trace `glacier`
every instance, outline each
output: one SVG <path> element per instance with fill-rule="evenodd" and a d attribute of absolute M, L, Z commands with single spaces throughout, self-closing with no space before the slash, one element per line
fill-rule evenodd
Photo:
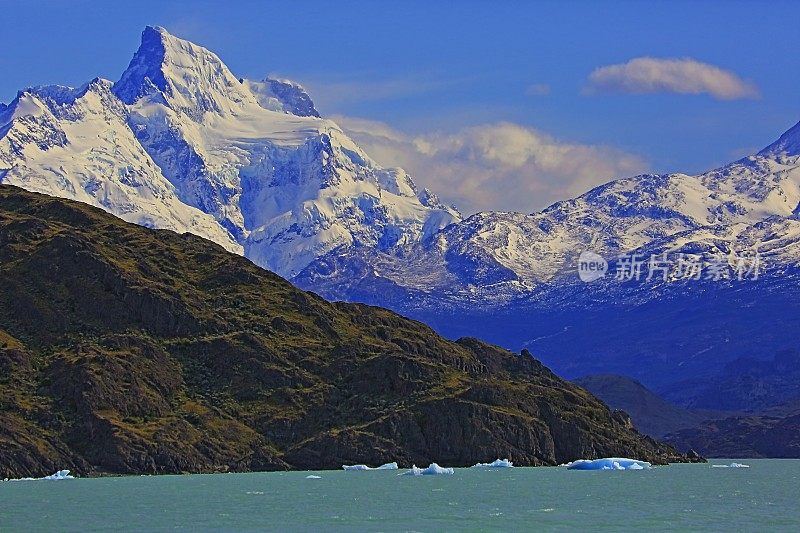
<path fill-rule="evenodd" d="M 642 470 L 649 469 L 653 466 L 648 462 L 625 458 L 603 458 L 592 460 L 577 460 L 565 465 L 567 469 L 572 470 Z"/>
<path fill-rule="evenodd" d="M 413 465 L 411 469 L 399 475 L 406 476 L 418 476 L 441 475 L 450 475 L 454 474 L 454 468 L 445 468 L 440 466 L 436 463 L 431 463 L 429 466 L 423 469 Z"/>
<path fill-rule="evenodd" d="M 343 470 L 348 471 L 363 471 L 386 470 L 397 470 L 399 465 L 395 462 L 387 463 L 377 467 L 370 467 L 366 465 L 362 464 L 352 465 L 342 465 Z"/>

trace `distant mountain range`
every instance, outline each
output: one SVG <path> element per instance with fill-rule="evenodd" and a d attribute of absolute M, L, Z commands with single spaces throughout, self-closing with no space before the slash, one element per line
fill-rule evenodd
<path fill-rule="evenodd" d="M 706 420 L 713 418 L 713 414 L 693 411 L 675 406 L 659 397 L 640 383 L 628 377 L 615 375 L 594 375 L 572 380 L 576 384 L 587 390 L 613 408 L 622 410 L 630 415 L 635 427 L 643 433 L 658 438 L 662 438 L 666 435 L 684 429 L 696 427 Z"/>
<path fill-rule="evenodd" d="M 457 210 L 442 203 L 433 192 L 418 189 L 403 169 L 385 169 L 373 161 L 335 123 L 320 117 L 309 95 L 296 82 L 267 78 L 261 81 L 238 79 L 213 52 L 170 35 L 165 29 L 147 27 L 133 60 L 117 82 L 97 79 L 78 89 L 56 86 L 29 88 L 0 109 L 0 181 L 42 193 L 83 201 L 137 224 L 200 235 L 329 299 L 364 302 L 388 307 L 425 321 L 450 338 L 471 334 L 516 350 L 526 347 L 565 377 L 607 372 L 631 376 L 679 405 L 724 409 L 714 384 L 736 360 L 770 361 L 798 347 L 794 333 L 800 325 L 800 309 L 794 296 L 800 277 L 800 123 L 758 153 L 701 175 L 645 175 L 617 180 L 533 214 L 489 212 L 463 218 Z M 664 279 L 619 282 L 612 276 L 621 255 L 685 257 L 705 268 L 723 269 L 728 279 L 708 280 L 673 271 Z M 580 253 L 589 250 L 610 261 L 610 275 L 589 284 L 579 281 L 576 270 Z M 758 253 L 761 261 L 759 279 L 740 281 L 733 275 L 740 259 Z M 796 393 L 786 386 L 774 401 L 787 401 Z M 736 409 L 750 401 L 745 394 Z"/>
<path fill-rule="evenodd" d="M 756 414 L 744 414 L 709 420 L 696 426 L 679 430 L 664 437 L 666 441 L 684 450 L 693 449 L 709 457 L 800 458 L 800 404 L 796 401 Z"/>
<path fill-rule="evenodd" d="M 515 354 L 468 337 L 452 343 L 425 326 L 383 309 L 356 304 L 330 303 L 201 238 L 134 226 L 93 207 L 4 185 L 0 187 L 0 477 L 41 476 L 65 467 L 84 475 L 339 468 L 348 463 L 442 464 L 461 467 L 506 456 L 519 465 L 553 465 L 580 458 L 623 456 L 663 463 L 688 460 L 673 449 L 635 432 L 626 414 L 611 410 L 580 387 L 562 380 L 528 354 Z"/>
<path fill-rule="evenodd" d="M 735 458 L 800 458 L 800 404 L 798 400 L 755 412 L 717 411 L 680 408 L 662 399 L 638 382 L 625 376 L 609 375 L 584 376 L 574 382 L 589 391 L 612 408 L 622 410 L 630 414 L 635 427 L 643 433 L 667 442 L 684 451 L 693 450 L 706 457 Z M 731 387 L 731 393 L 735 397 L 738 389 Z M 798 371 L 795 364 L 791 372 Z M 723 381 L 720 388 L 727 386 Z"/>

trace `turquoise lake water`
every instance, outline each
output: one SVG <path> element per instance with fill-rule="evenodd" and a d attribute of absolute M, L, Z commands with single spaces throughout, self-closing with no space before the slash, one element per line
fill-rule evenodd
<path fill-rule="evenodd" d="M 456 469 L 454 476 L 398 477 L 399 471 L 346 472 L 342 471 L 130 477 L 0 483 L 0 531 L 29 531 L 52 530 L 83 531 L 118 529 L 153 531 L 181 530 L 192 531 L 332 531 L 587 530 L 800 531 L 800 460 L 737 460 L 752 466 L 746 469 L 713 468 L 709 465 L 674 465 L 642 471 L 569 471 L 563 468 Z M 306 479 L 309 474 L 319 475 L 322 479 Z M 716 464 L 732 462 L 715 460 Z"/>

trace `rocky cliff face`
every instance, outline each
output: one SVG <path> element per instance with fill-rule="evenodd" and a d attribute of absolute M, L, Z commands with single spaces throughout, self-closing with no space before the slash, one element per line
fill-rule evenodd
<path fill-rule="evenodd" d="M 338 468 L 343 462 L 471 464 L 506 455 L 520 465 L 552 465 L 583 457 L 630 456 L 659 463 L 686 459 L 671 449 L 635 432 L 626 415 L 612 411 L 582 389 L 557 377 L 528 354 L 514 354 L 472 339 L 449 342 L 421 324 L 382 309 L 353 304 L 332 304 L 301 290 L 243 258 L 195 236 L 133 226 L 89 206 L 0 185 L 0 477 L 38 476 L 65 467 L 82 474 L 236 471 L 299 468 Z"/>

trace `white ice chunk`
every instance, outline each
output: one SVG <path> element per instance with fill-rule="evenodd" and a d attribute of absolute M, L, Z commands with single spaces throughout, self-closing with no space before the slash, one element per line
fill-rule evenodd
<path fill-rule="evenodd" d="M 397 470 L 399 465 L 395 462 L 391 463 L 387 463 L 377 467 L 373 468 L 363 464 L 353 465 L 342 465 L 342 468 L 346 471 L 358 471 L 381 470 Z"/>
<path fill-rule="evenodd" d="M 70 479 L 74 479 L 74 477 L 70 475 L 70 470 L 60 470 L 60 471 L 45 477 L 42 479 L 49 480 L 57 480 Z"/>
<path fill-rule="evenodd" d="M 308 475 L 307 477 L 306 475 L 306 479 L 322 479 L 321 476 L 312 475 Z"/>
<path fill-rule="evenodd" d="M 56 480 L 75 479 L 74 476 L 70 475 L 70 470 L 60 470 L 55 473 L 41 478 L 31 478 L 7 479 L 4 481 L 24 481 L 47 480 Z"/>
<path fill-rule="evenodd" d="M 577 460 L 566 465 L 567 469 L 578 470 L 637 470 L 650 469 L 652 465 L 648 462 L 625 458 L 604 458 L 593 460 Z"/>
<path fill-rule="evenodd" d="M 512 468 L 513 464 L 510 460 L 506 459 L 499 459 L 499 458 L 494 461 L 490 463 L 479 463 L 475 464 L 472 468 Z"/>
<path fill-rule="evenodd" d="M 750 468 L 750 466 L 745 464 L 739 463 L 733 462 L 735 463 L 727 464 L 716 464 L 710 465 L 714 468 Z"/>
<path fill-rule="evenodd" d="M 441 467 L 436 463 L 431 463 L 428 467 L 423 469 L 415 466 L 414 464 L 410 470 L 400 475 L 420 476 L 421 475 L 450 475 L 454 474 L 454 468 L 445 468 Z"/>
<path fill-rule="evenodd" d="M 59 470 L 53 474 L 39 478 L 39 480 L 55 480 L 76 479 L 70 474 L 70 470 Z"/>

